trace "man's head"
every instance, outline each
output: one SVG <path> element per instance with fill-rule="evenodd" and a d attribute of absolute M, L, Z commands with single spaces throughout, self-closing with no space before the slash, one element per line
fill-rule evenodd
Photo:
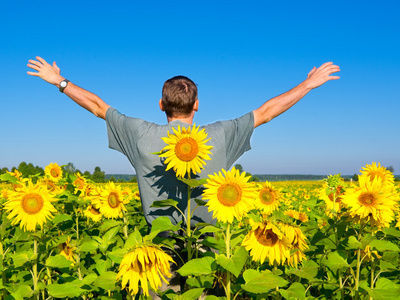
<path fill-rule="evenodd" d="M 197 111 L 197 101 L 198 93 L 196 84 L 191 80 L 184 76 L 175 76 L 164 83 L 162 90 L 162 98 L 160 101 L 160 106 L 162 110 L 166 113 L 168 117 L 174 118 L 181 117 L 186 117 L 190 116 L 193 111 Z"/>

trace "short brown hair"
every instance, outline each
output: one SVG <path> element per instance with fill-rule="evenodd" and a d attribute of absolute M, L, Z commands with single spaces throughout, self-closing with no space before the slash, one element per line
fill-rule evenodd
<path fill-rule="evenodd" d="M 198 96 L 198 92 L 196 84 L 190 79 L 184 76 L 176 76 L 169 79 L 164 83 L 162 90 L 162 102 L 167 116 L 171 117 L 184 116 L 188 116 L 192 112 L 193 108 Z"/>

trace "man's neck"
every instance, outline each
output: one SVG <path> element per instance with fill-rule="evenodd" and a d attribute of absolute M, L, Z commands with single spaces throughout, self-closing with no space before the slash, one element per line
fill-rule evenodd
<path fill-rule="evenodd" d="M 168 123 L 172 121 L 179 120 L 182 122 L 186 123 L 190 125 L 194 124 L 193 123 L 194 114 L 189 115 L 191 116 L 183 117 L 171 117 L 167 116 L 167 119 Z"/>

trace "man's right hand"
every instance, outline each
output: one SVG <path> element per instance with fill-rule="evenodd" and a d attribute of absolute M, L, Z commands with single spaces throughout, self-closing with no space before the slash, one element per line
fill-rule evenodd
<path fill-rule="evenodd" d="M 26 73 L 32 76 L 36 76 L 41 78 L 47 82 L 51 84 L 56 85 L 58 88 L 60 82 L 65 79 L 65 78 L 60 75 L 60 70 L 56 64 L 56 62 L 53 62 L 53 66 L 48 63 L 42 58 L 38 56 L 35 58 L 38 60 L 29 60 L 29 64 L 27 66 L 32 69 L 38 71 L 36 72 L 29 72 L 29 71 Z"/>

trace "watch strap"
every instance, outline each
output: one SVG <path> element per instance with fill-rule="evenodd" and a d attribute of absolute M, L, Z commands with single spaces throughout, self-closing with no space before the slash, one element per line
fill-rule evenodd
<path fill-rule="evenodd" d="M 59 90 L 62 94 L 64 90 L 68 85 L 69 80 L 65 79 L 61 81 L 59 85 Z M 64 83 L 66 84 L 61 84 Z"/>

